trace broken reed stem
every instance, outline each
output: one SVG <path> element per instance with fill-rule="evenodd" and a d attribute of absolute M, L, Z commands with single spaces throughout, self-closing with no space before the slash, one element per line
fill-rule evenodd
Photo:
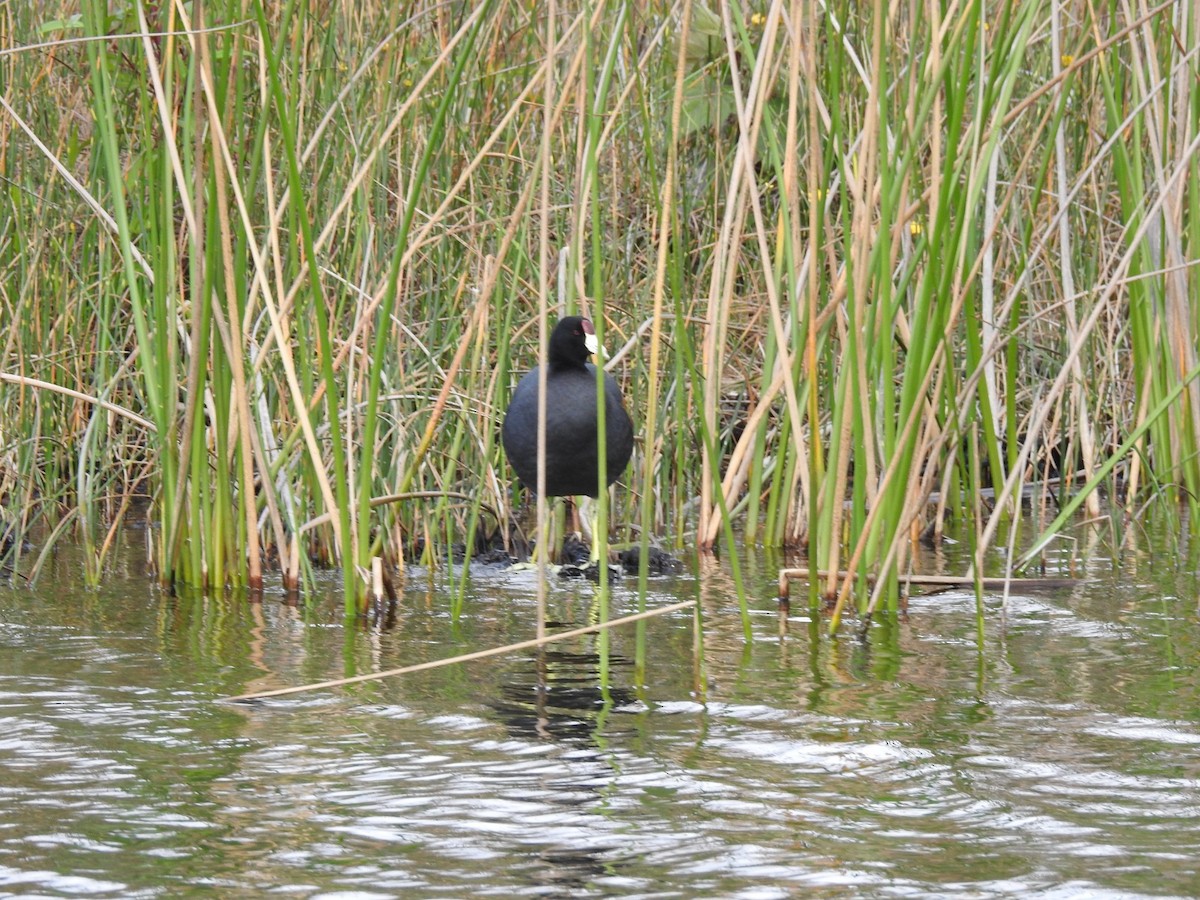
<path fill-rule="evenodd" d="M 932 575 L 899 575 L 899 584 L 903 587 L 918 586 L 941 587 L 974 587 L 977 583 L 986 589 L 1000 589 L 1012 584 L 1020 587 L 1045 589 L 1076 585 L 1088 579 L 1064 577 L 1046 577 L 1028 578 L 996 576 L 986 576 L 977 580 L 974 576 Z M 779 598 L 790 597 L 790 580 L 828 579 L 830 573 L 821 569 L 816 570 L 801 567 L 779 569 Z M 856 574 L 845 570 L 836 572 L 836 579 L 844 581 Z M 868 583 L 874 583 L 878 577 L 873 574 L 865 574 Z"/>
<path fill-rule="evenodd" d="M 696 599 L 692 599 L 603 622 L 512 644 L 483 650 L 448 658 L 440 659 L 384 671 L 305 685 L 295 686 L 247 694 L 226 698 L 227 702 L 245 702 L 375 680 L 436 668 L 456 663 L 465 662 L 542 646 L 551 643 L 606 630 L 622 625 L 681 610 L 695 605 Z"/>

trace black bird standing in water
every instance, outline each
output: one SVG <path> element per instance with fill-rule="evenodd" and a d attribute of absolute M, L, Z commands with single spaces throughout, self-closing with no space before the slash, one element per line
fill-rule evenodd
<path fill-rule="evenodd" d="M 594 499 L 623 473 L 632 454 L 634 426 L 625 410 L 617 382 L 605 373 L 605 437 L 607 485 L 599 485 L 596 368 L 587 360 L 599 350 L 594 328 L 588 319 L 572 315 L 559 320 L 549 339 L 546 412 L 545 491 L 547 496 L 585 495 Z M 537 446 L 539 367 L 534 368 L 519 380 L 502 425 L 502 441 L 507 457 L 522 482 L 533 491 L 537 488 Z M 592 562 L 598 561 L 598 543 L 593 520 Z"/>

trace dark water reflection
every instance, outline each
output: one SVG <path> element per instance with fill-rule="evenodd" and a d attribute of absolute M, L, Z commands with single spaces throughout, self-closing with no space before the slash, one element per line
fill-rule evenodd
<path fill-rule="evenodd" d="M 247 706 L 219 703 L 221 696 L 399 666 L 527 638 L 532 631 L 535 585 L 523 576 L 477 574 L 461 625 L 452 627 L 443 576 L 412 576 L 391 630 L 346 631 L 332 595 L 308 611 L 268 602 L 161 597 L 132 564 L 92 594 L 74 585 L 72 560 L 64 557 L 58 577 L 35 589 L 0 588 L 0 896 L 213 897 L 645 896 L 1184 897 L 1200 893 L 1200 708 L 1194 575 L 1149 567 L 1060 592 L 1010 596 L 1002 629 L 999 597 L 988 598 L 987 635 L 977 642 L 973 596 L 952 592 L 913 600 L 908 618 L 874 627 L 869 642 L 829 637 L 800 610 L 781 639 L 773 596 L 776 560 L 749 557 L 756 640 L 745 646 L 727 571 L 719 566 L 653 585 L 651 606 L 697 595 L 704 613 L 704 655 L 695 657 L 692 615 L 684 611 L 614 635 L 606 657 L 593 635 L 532 652 Z M 566 628 L 587 622 L 594 598 L 591 586 L 568 583 L 551 592 L 552 616 Z M 630 586 L 616 588 L 613 615 L 637 609 Z"/>

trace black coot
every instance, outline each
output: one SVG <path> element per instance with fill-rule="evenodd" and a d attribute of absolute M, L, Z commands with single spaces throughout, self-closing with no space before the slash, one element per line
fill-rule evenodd
<path fill-rule="evenodd" d="M 573 316 L 560 318 L 549 339 L 548 356 L 545 463 L 547 496 L 599 496 L 596 391 L 596 368 L 587 361 L 598 349 L 594 329 L 589 319 Z M 537 366 L 521 379 L 514 393 L 502 426 L 502 439 L 506 455 L 521 481 L 531 490 L 537 489 L 537 427 L 539 370 Z M 611 485 L 627 467 L 633 448 L 633 425 L 623 406 L 620 391 L 613 377 L 605 375 L 606 406 L 605 411 L 607 485 Z"/>

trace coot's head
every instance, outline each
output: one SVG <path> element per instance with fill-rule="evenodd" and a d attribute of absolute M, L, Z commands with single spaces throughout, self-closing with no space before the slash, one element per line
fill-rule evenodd
<path fill-rule="evenodd" d="M 591 356 L 597 352 L 598 344 L 594 328 L 590 320 L 577 316 L 568 316 L 559 320 L 550 336 L 548 355 L 551 367 L 583 367 Z"/>

